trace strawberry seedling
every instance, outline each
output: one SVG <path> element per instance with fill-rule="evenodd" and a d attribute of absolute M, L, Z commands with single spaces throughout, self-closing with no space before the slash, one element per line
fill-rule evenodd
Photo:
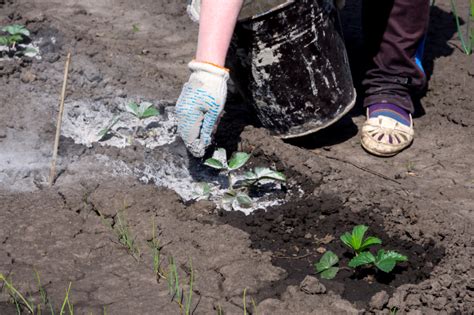
<path fill-rule="evenodd" d="M 368 227 L 364 225 L 358 225 L 353 228 L 352 233 L 346 232 L 340 238 L 343 243 L 353 251 L 355 256 L 349 261 L 348 266 L 355 269 L 355 268 L 363 266 L 374 266 L 378 269 L 386 273 L 392 272 L 397 263 L 408 261 L 408 257 L 392 250 L 387 251 L 383 249 L 378 250 L 376 255 L 372 254 L 368 249 L 373 246 L 382 244 L 382 240 L 374 236 L 364 237 L 368 229 Z M 323 279 L 333 279 L 336 275 L 340 268 L 335 266 L 339 260 L 338 256 L 331 251 L 327 251 L 322 257 L 319 262 L 315 264 L 316 271 L 320 274 Z M 344 267 L 341 269 L 348 269 Z"/>
<path fill-rule="evenodd" d="M 351 234 L 347 232 L 343 234 L 340 238 L 343 243 L 350 248 L 355 252 L 356 256 L 360 254 L 363 251 L 374 245 L 379 245 L 383 243 L 378 237 L 371 236 L 364 238 L 365 234 L 368 229 L 368 227 L 364 225 L 359 225 L 354 227 Z"/>
<path fill-rule="evenodd" d="M 144 129 L 143 124 L 143 120 L 147 118 L 154 117 L 159 115 L 159 111 L 154 107 L 152 103 L 148 102 L 130 102 L 126 107 L 126 111 L 133 115 L 139 121 L 133 128 L 133 134 L 127 137 L 123 135 L 119 132 L 112 129 L 121 119 L 120 115 L 117 115 L 112 118 L 108 124 L 97 133 L 98 141 L 104 140 L 108 135 L 115 136 L 121 138 L 128 138 L 128 143 L 132 143 L 133 139 L 137 137 L 138 132 L 140 128 Z M 149 136 L 149 134 L 146 134 L 141 137 L 145 138 Z"/>
<path fill-rule="evenodd" d="M 38 54 L 38 49 L 23 44 L 30 36 L 30 32 L 27 28 L 22 25 L 18 24 L 14 24 L 13 25 L 9 25 L 0 29 L 3 34 L 0 34 L 0 57 L 6 55 L 11 57 L 16 56 L 22 56 L 33 57 Z"/>
<path fill-rule="evenodd" d="M 113 127 L 119 122 L 120 118 L 119 116 L 114 116 L 107 126 L 100 130 L 98 134 L 96 135 L 99 137 L 99 141 L 103 140 L 106 136 L 110 134 L 115 135 L 121 136 L 120 134 L 112 130 Z"/>
<path fill-rule="evenodd" d="M 152 103 L 148 102 L 142 102 L 140 103 L 132 102 L 127 105 L 127 111 L 136 117 L 140 120 L 151 117 L 158 116 L 159 114 L 158 110 L 154 107 Z"/>
<path fill-rule="evenodd" d="M 250 208 L 252 205 L 252 200 L 249 195 L 250 188 L 264 182 L 285 182 L 286 178 L 284 174 L 270 169 L 269 168 L 257 167 L 252 171 L 246 172 L 243 178 L 239 178 L 234 172 L 244 166 L 248 161 L 250 157 L 250 154 L 243 152 L 235 152 L 228 162 L 225 149 L 219 148 L 214 152 L 213 156 L 205 161 L 204 165 L 211 167 L 227 174 L 228 182 L 228 189 L 222 199 L 222 205 L 225 207 L 230 207 L 235 209 L 238 206 L 245 208 Z"/>

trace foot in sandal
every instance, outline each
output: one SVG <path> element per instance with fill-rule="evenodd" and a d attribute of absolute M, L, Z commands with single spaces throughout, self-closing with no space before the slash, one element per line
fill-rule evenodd
<path fill-rule="evenodd" d="M 372 154 L 379 156 L 387 157 L 396 155 L 407 147 L 412 143 L 414 136 L 413 121 L 410 113 L 395 105 L 388 103 L 378 103 L 369 106 L 367 109 L 367 119 L 362 128 L 361 139 L 362 147 Z"/>

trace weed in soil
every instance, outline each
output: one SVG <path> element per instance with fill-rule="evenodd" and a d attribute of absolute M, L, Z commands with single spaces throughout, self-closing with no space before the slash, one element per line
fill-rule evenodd
<path fill-rule="evenodd" d="M 140 261 L 141 254 L 140 249 L 136 243 L 136 240 L 130 229 L 126 218 L 125 213 L 126 205 L 120 210 L 118 210 L 115 216 L 114 221 L 112 224 L 109 223 L 99 210 L 98 212 L 102 222 L 105 226 L 110 228 L 116 235 L 120 244 L 125 247 L 130 254 L 137 262 Z"/>
<path fill-rule="evenodd" d="M 155 222 L 153 217 L 152 222 L 152 238 L 148 243 L 152 253 L 153 269 L 154 274 L 156 275 L 158 280 L 161 276 L 162 278 L 161 267 L 161 251 L 162 247 L 157 237 L 157 230 Z"/>
<path fill-rule="evenodd" d="M 474 25 L 471 24 L 472 23 L 474 24 L 474 1 L 470 0 L 470 6 L 468 9 L 466 20 L 466 30 L 465 35 L 461 26 L 460 17 L 458 13 L 456 2 L 455 0 L 451 0 L 451 6 L 453 14 L 455 19 L 456 24 L 459 40 L 460 38 L 462 51 L 467 55 L 471 55 L 473 51 L 474 43 Z"/>
<path fill-rule="evenodd" d="M 37 304 L 34 303 L 31 298 L 29 299 L 14 286 L 12 281 L 0 273 L 0 284 L 3 284 L 2 291 L 4 288 L 11 298 L 11 302 L 17 314 L 24 314 L 41 315 L 44 307 L 44 309 L 48 309 L 51 315 L 55 314 L 54 308 L 50 302 L 46 291 L 41 284 L 39 273 L 35 270 L 34 270 L 39 292 L 41 303 Z M 74 315 L 74 307 L 70 300 L 70 292 L 72 283 L 70 282 L 65 294 L 60 310 L 57 314 L 62 315 Z"/>
<path fill-rule="evenodd" d="M 163 276 L 167 281 L 169 293 L 172 299 L 178 306 L 180 310 L 180 314 L 188 315 L 192 313 L 192 308 L 193 304 L 192 299 L 194 280 L 194 270 L 192 266 L 192 262 L 190 260 L 189 267 L 189 276 L 188 291 L 185 295 L 183 287 L 179 279 L 178 269 L 173 256 L 169 258 L 168 272 Z"/>
<path fill-rule="evenodd" d="M 444 254 L 444 249 L 436 246 L 433 240 L 424 240 L 422 244 L 406 241 L 388 236 L 383 223 L 383 217 L 372 209 L 355 213 L 343 206 L 340 200 L 329 195 L 324 195 L 319 198 L 300 200 L 292 202 L 263 211 L 258 210 L 248 216 L 238 212 L 220 211 L 221 220 L 225 223 L 241 229 L 249 233 L 253 248 L 273 252 L 272 261 L 274 265 L 284 269 L 289 273 L 287 277 L 260 290 L 255 297 L 260 300 L 270 297 L 279 297 L 289 285 L 299 285 L 306 275 L 315 273 L 313 262 L 320 260 L 322 252 L 329 248 L 339 257 L 341 266 L 347 266 L 353 255 L 348 255 L 347 248 L 343 243 L 334 241 L 337 237 L 361 222 L 371 226 L 371 232 L 384 240 L 385 246 L 403 253 L 410 253 L 410 260 L 395 267 L 392 273 L 379 272 L 374 268 L 361 268 L 356 271 L 348 268 L 340 268 L 339 272 L 333 280 L 321 280 L 328 289 L 333 291 L 360 307 L 366 307 L 375 293 L 385 290 L 390 294 L 400 285 L 409 283 L 416 284 L 428 278 L 434 266 L 439 263 Z M 329 243 L 320 240 L 329 239 Z"/>

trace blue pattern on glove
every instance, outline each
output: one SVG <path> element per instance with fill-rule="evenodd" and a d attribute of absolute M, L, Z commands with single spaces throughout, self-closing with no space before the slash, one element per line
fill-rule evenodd
<path fill-rule="evenodd" d="M 222 110 L 222 106 L 216 102 L 216 99 L 205 90 L 200 88 L 194 88 L 187 84 L 186 83 L 178 100 L 176 107 L 176 111 L 178 119 L 178 132 L 188 146 L 192 143 L 199 138 L 201 143 L 205 148 L 211 144 L 212 134 L 220 114 Z"/>

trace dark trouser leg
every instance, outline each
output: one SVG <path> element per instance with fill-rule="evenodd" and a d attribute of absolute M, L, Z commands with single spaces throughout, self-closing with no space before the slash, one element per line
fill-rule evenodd
<path fill-rule="evenodd" d="M 415 111 L 411 98 L 412 93 L 423 88 L 426 83 L 426 77 L 415 61 L 416 52 L 427 31 L 429 19 L 429 0 L 363 0 L 363 24 L 366 47 L 367 62 L 368 66 L 363 84 L 366 91 L 364 106 L 368 106 L 375 103 L 388 102 L 396 105 L 412 113 Z"/>

